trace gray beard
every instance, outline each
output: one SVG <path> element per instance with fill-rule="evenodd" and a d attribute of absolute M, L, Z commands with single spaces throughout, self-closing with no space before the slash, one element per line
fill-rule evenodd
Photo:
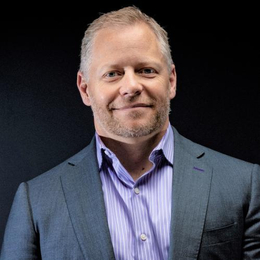
<path fill-rule="evenodd" d="M 114 118 L 109 118 L 94 104 L 92 108 L 95 118 L 100 125 L 110 133 L 118 136 L 126 138 L 141 137 L 149 135 L 161 129 L 164 125 L 167 120 L 170 113 L 170 100 L 167 100 L 167 102 L 163 104 L 157 112 L 149 122 L 149 123 L 141 125 L 141 124 L 131 127 L 126 127 L 124 123 Z M 137 118 L 139 117 L 138 112 L 136 112 L 131 115 L 133 119 Z"/>

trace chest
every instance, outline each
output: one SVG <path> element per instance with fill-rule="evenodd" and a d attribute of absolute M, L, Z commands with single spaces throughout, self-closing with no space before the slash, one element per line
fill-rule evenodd
<path fill-rule="evenodd" d="M 108 224 L 115 254 L 117 259 L 142 259 L 167 259 L 170 241 L 171 199 L 172 201 L 172 168 L 170 166 L 162 171 L 156 170 L 144 176 L 138 181 L 131 184 L 122 181 L 123 175 L 120 180 L 114 171 L 106 172 L 101 172 L 102 187 L 104 195 Z"/>

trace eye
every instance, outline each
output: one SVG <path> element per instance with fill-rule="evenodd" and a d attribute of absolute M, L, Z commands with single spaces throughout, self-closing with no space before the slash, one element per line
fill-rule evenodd
<path fill-rule="evenodd" d="M 143 75 L 151 77 L 155 75 L 157 73 L 155 69 L 151 68 L 144 68 L 138 71 L 139 74 L 143 74 Z"/>
<path fill-rule="evenodd" d="M 106 73 L 103 75 L 103 77 L 106 81 L 111 82 L 116 80 L 122 76 L 122 72 L 118 71 L 110 71 Z"/>
<path fill-rule="evenodd" d="M 113 78 L 121 75 L 121 73 L 117 71 L 111 71 L 107 73 L 104 75 L 106 78 Z"/>

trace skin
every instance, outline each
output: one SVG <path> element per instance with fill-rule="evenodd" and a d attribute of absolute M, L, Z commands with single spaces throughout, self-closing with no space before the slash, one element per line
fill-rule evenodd
<path fill-rule="evenodd" d="M 152 167 L 152 164 L 148 158 L 152 150 L 159 142 L 167 129 L 169 122 L 169 114 L 170 100 L 174 98 L 176 94 L 176 72 L 173 64 L 170 74 L 165 60 L 159 48 L 157 38 L 148 26 L 139 22 L 138 24 L 125 27 L 112 27 L 101 29 L 97 34 L 93 45 L 92 60 L 89 70 L 90 77 L 87 81 L 81 71 L 77 75 L 77 85 L 84 104 L 91 107 L 93 111 L 95 128 L 105 145 L 115 153 L 122 164 L 133 178 L 136 181 L 141 175 Z"/>

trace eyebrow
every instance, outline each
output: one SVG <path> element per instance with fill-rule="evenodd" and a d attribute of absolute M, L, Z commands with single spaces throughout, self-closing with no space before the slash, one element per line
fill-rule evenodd
<path fill-rule="evenodd" d="M 161 63 L 154 61 L 141 61 L 143 62 L 138 62 L 133 66 L 138 68 L 147 67 L 152 67 L 156 69 L 157 70 L 161 70 L 162 68 L 162 67 Z M 103 74 L 104 72 L 116 69 L 121 69 L 125 67 L 124 65 L 120 65 L 120 61 L 119 63 L 108 63 L 103 66 L 99 69 L 100 73 Z"/>

